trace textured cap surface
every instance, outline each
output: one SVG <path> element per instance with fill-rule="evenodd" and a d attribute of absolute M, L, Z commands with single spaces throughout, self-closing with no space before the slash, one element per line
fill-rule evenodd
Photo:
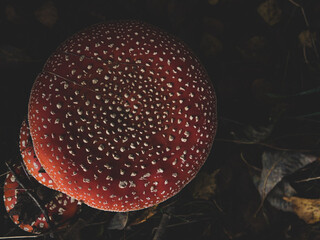
<path fill-rule="evenodd" d="M 29 127 L 26 121 L 23 121 L 20 130 L 20 139 L 19 143 L 20 147 L 20 152 L 25 166 L 29 174 L 33 176 L 37 181 L 47 187 L 55 190 L 59 190 L 57 186 L 50 177 L 45 171 L 42 167 L 34 151 L 34 150 L 30 133 Z"/>
<path fill-rule="evenodd" d="M 214 90 L 206 72 L 192 52 L 182 43 L 163 31 L 144 23 L 133 21 L 121 21 L 95 25 L 76 34 L 63 43 L 48 60 L 42 72 L 38 77 L 33 87 L 29 103 L 29 123 L 36 154 L 45 170 L 62 191 L 77 199 L 82 200 L 92 207 L 112 211 L 128 211 L 146 208 L 166 200 L 180 191 L 196 174 L 207 158 L 216 132 L 216 100 Z"/>

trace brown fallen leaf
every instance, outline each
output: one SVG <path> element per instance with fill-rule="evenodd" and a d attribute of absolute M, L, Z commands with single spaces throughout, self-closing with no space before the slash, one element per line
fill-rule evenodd
<path fill-rule="evenodd" d="M 260 4 L 257 10 L 259 14 L 264 20 L 265 22 L 271 26 L 275 25 L 277 23 L 281 20 L 282 10 L 280 9 L 278 4 L 276 0 L 268 0 Z"/>
<path fill-rule="evenodd" d="M 313 224 L 320 221 L 320 199 L 310 199 L 295 197 L 283 197 L 284 200 L 291 203 L 292 205 L 293 210 L 298 216 L 300 218 L 306 222 L 308 224 Z"/>
<path fill-rule="evenodd" d="M 316 33 L 313 32 L 313 33 L 308 30 L 304 30 L 306 31 L 302 31 L 298 36 L 298 38 L 299 40 L 302 45 L 302 46 L 306 46 L 307 47 L 312 48 L 315 40 L 316 38 Z"/>
<path fill-rule="evenodd" d="M 53 27 L 58 20 L 58 11 L 53 1 L 47 1 L 43 3 L 34 13 L 37 20 L 46 27 Z"/>
<path fill-rule="evenodd" d="M 157 210 L 158 205 L 155 205 L 155 206 L 148 208 L 143 211 L 141 215 L 140 215 L 134 220 L 129 225 L 131 226 L 140 224 L 146 221 L 157 213 L 156 208 Z"/>
<path fill-rule="evenodd" d="M 203 172 L 199 174 L 198 175 L 194 180 L 191 190 L 194 198 L 197 199 L 209 200 L 215 193 L 216 189 L 216 176 L 220 169 L 219 169 L 210 174 Z"/>
<path fill-rule="evenodd" d="M 208 3 L 211 5 L 215 5 L 220 1 L 218 0 L 208 0 Z"/>
<path fill-rule="evenodd" d="M 204 53 L 209 57 L 213 57 L 218 55 L 218 54 L 222 52 L 223 48 L 223 45 L 221 41 L 216 37 L 209 33 L 204 33 L 202 37 L 201 44 L 201 48 L 202 48 Z"/>

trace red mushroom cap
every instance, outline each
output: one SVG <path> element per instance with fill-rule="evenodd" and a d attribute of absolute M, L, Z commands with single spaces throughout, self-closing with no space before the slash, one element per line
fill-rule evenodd
<path fill-rule="evenodd" d="M 4 185 L 4 202 L 6 210 L 13 221 L 16 224 L 22 229 L 28 232 L 37 233 L 43 232 L 49 228 L 49 225 L 43 213 L 38 208 L 30 197 L 26 194 L 26 190 L 21 187 L 14 176 L 10 171 L 7 175 Z M 48 196 L 42 196 L 47 200 L 44 200 L 45 204 L 44 208 L 46 209 L 48 217 L 52 224 L 61 226 L 74 216 L 80 208 L 77 200 L 62 193 L 51 190 L 47 189 L 48 190 L 43 192 Z M 27 179 L 20 166 L 14 170 L 23 181 Z M 40 185 L 31 178 L 31 183 L 35 186 Z M 49 195 L 47 192 L 51 191 Z"/>
<path fill-rule="evenodd" d="M 28 125 L 26 121 L 23 121 L 20 130 L 20 150 L 24 164 L 29 174 L 33 176 L 37 181 L 47 187 L 55 190 L 59 190 L 57 186 L 50 177 L 44 170 L 41 165 L 41 164 L 37 158 L 36 154 L 35 154 L 30 134 L 30 130 Z"/>
<path fill-rule="evenodd" d="M 149 207 L 165 200 L 178 193 L 186 184 L 192 180 L 204 163 L 210 151 L 216 131 L 216 99 L 213 87 L 206 72 L 198 60 L 185 44 L 166 33 L 150 25 L 135 21 L 121 21 L 95 25 L 74 35 L 61 45 L 50 57 L 34 83 L 29 103 L 29 123 L 36 154 L 44 169 L 63 192 L 95 208 L 112 211 L 131 211 Z"/>

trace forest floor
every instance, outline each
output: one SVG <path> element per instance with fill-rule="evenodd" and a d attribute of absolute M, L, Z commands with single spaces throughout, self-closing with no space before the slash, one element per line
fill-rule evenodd
<path fill-rule="evenodd" d="M 40 239 L 133 239 L 153 239 L 157 231 L 162 227 L 164 239 L 237 239 L 320 239 L 320 160 L 320 2 L 316 0 L 185 0 L 128 0 L 110 1 L 106 0 L 76 1 L 5 0 L 0 2 L 0 64 L 1 84 L 0 105 L 2 111 L 0 121 L 0 149 L 3 157 L 0 163 L 1 183 L 3 183 L 7 169 L 5 163 L 21 161 L 18 145 L 18 137 L 20 126 L 27 113 L 28 99 L 33 82 L 46 60 L 59 44 L 77 31 L 98 22 L 122 19 L 138 19 L 155 25 L 173 34 L 188 44 L 205 66 L 215 88 L 218 101 L 218 129 L 211 153 L 197 177 L 175 197 L 153 208 L 130 213 L 126 215 L 104 212 L 85 207 L 66 229 L 39 236 Z M 15 226 L 7 214 L 1 199 L 0 208 L 0 237 L 21 236 L 32 236 Z M 159 223 L 164 219 L 168 220 L 164 226 Z"/>

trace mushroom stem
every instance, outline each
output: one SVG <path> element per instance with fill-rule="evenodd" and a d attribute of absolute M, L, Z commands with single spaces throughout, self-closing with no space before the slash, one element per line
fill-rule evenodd
<path fill-rule="evenodd" d="M 26 190 L 26 192 L 28 195 L 34 202 L 39 209 L 40 209 L 44 216 L 49 226 L 50 227 L 51 227 L 50 220 L 46 211 L 41 205 L 39 202 L 39 201 L 36 196 L 29 191 L 27 189 L 24 185 L 19 179 L 19 178 L 15 172 L 7 162 L 5 162 L 6 166 L 8 169 L 12 174 L 15 178 L 17 183 L 24 189 Z"/>

